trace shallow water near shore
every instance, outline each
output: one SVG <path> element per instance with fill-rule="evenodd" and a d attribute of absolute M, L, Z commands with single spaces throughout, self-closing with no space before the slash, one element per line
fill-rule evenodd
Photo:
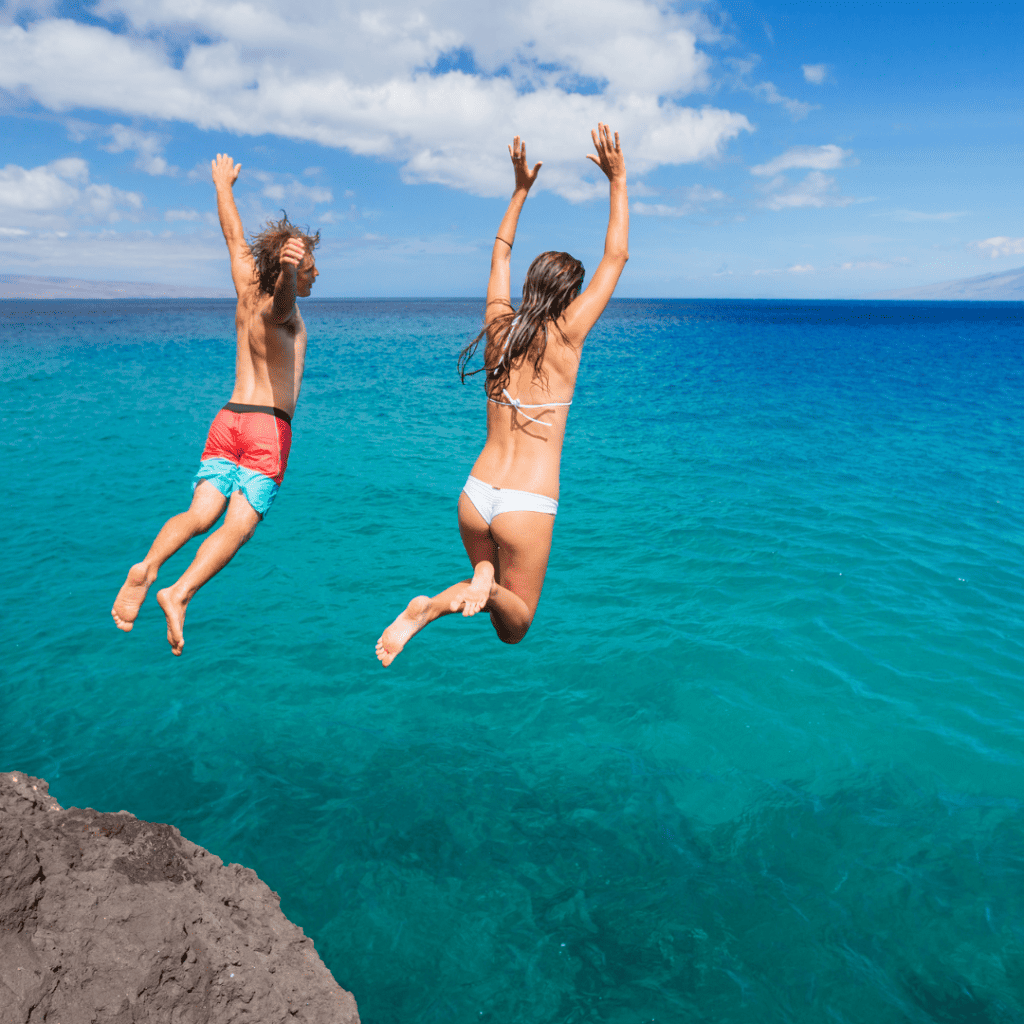
<path fill-rule="evenodd" d="M 289 469 L 276 504 L 248 546 L 189 606 L 184 657 L 172 658 L 152 594 L 130 635 L 115 630 L 108 611 L 125 574 L 169 515 L 184 508 L 210 419 L 229 396 L 234 362 L 232 302 L 0 302 L 6 546 L 0 589 L 5 648 L 0 677 L 0 767 L 46 777 L 58 801 L 175 823 L 189 839 L 258 871 L 358 1003 L 364 1024 L 595 1022 L 1007 1022 L 1024 1020 L 1024 707 L 1021 305 L 1017 304 L 614 301 L 588 341 L 569 421 L 551 563 L 537 618 L 522 645 L 501 646 L 486 619 L 445 618 L 414 639 L 388 670 L 374 659 L 374 640 L 412 595 L 437 591 L 466 574 L 454 503 L 484 436 L 481 387 L 459 384 L 454 358 L 480 322 L 480 301 L 319 301 L 303 305 L 311 340 Z M 198 539 L 164 566 L 161 586 L 184 571 Z"/>

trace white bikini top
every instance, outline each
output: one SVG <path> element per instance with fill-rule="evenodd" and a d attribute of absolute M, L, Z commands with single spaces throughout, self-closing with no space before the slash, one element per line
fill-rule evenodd
<path fill-rule="evenodd" d="M 550 427 L 552 424 L 532 417 L 521 410 L 526 409 L 561 407 L 571 406 L 572 402 L 548 402 L 536 404 L 524 404 L 518 399 L 512 398 L 507 389 L 503 388 L 501 393 L 509 401 L 503 402 L 488 396 L 488 401 L 498 405 L 514 408 L 518 412 L 526 419 L 537 424 Z M 511 323 L 502 354 L 491 373 L 496 375 L 498 367 L 504 360 L 511 341 L 512 329 L 521 318 L 517 315 Z M 547 324 L 544 324 L 545 338 L 547 342 Z"/>

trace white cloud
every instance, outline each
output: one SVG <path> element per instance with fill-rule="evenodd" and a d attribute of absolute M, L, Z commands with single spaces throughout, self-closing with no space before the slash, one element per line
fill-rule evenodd
<path fill-rule="evenodd" d="M 162 153 L 165 141 L 161 136 L 140 131 L 121 124 L 113 124 L 109 130 L 111 141 L 103 148 L 112 153 L 118 153 L 133 149 L 138 154 L 134 166 L 153 176 L 177 174 L 178 168 L 168 164 Z"/>
<path fill-rule="evenodd" d="M 69 139 L 73 142 L 80 143 L 98 134 L 102 133 L 103 129 L 99 126 L 93 123 L 73 118 L 65 118 L 64 125 L 68 133 Z"/>
<path fill-rule="evenodd" d="M 841 264 L 840 269 L 845 271 L 866 269 L 871 270 L 882 270 L 891 269 L 897 266 L 906 266 L 910 261 L 906 258 L 902 258 L 891 261 L 882 261 L 876 260 L 849 262 L 845 262 Z"/>
<path fill-rule="evenodd" d="M 64 158 L 30 170 L 10 163 L 0 171 L 0 219 L 8 226 L 23 228 L 63 228 L 73 221 L 111 223 L 134 216 L 142 207 L 143 197 L 137 193 L 121 191 L 108 184 L 89 183 L 88 163 L 80 158 Z"/>
<path fill-rule="evenodd" d="M 10 237 L 8 238 L 28 236 L 29 232 L 22 229 L 0 228 L 0 237 Z"/>
<path fill-rule="evenodd" d="M 181 209 L 169 209 L 165 211 L 164 218 L 167 222 L 182 221 L 197 221 L 201 219 L 201 214 L 197 210 L 189 208 Z"/>
<path fill-rule="evenodd" d="M 798 120 L 807 116 L 812 110 L 817 109 L 815 105 L 789 98 L 780 93 L 775 85 L 770 82 L 762 82 L 752 88 L 753 93 L 771 104 L 782 104 L 794 120 Z"/>
<path fill-rule="evenodd" d="M 333 195 L 330 189 L 318 186 L 308 187 L 296 181 L 282 183 L 267 183 L 263 190 L 263 195 L 276 201 L 298 200 L 313 204 L 333 202 Z"/>
<path fill-rule="evenodd" d="M 57 0 L 7 0 L 0 9 L 0 24 L 13 23 L 16 19 L 37 18 L 53 14 L 57 6 Z"/>
<path fill-rule="evenodd" d="M 66 208 L 76 201 L 80 193 L 75 183 L 88 179 L 88 168 L 85 160 L 69 158 L 29 170 L 13 164 L 7 165 L 0 173 L 0 209 L 21 211 L 33 213 L 50 212 Z"/>
<path fill-rule="evenodd" d="M 698 44 L 714 36 L 702 14 L 679 14 L 662 0 L 529 0 L 519 5 L 487 5 L 474 0 L 381 0 L 370 9 L 352 0 L 287 8 L 268 0 L 101 0 L 92 13 L 128 24 L 127 33 L 52 17 L 0 27 L 0 88 L 19 91 L 52 110 L 100 109 L 246 134 L 279 134 L 400 162 L 404 181 L 441 183 L 481 195 L 504 195 L 511 179 L 505 145 L 517 132 L 528 141 L 531 157 L 546 162 L 538 186 L 577 201 L 605 192 L 583 156 L 589 146 L 589 130 L 600 118 L 621 132 L 631 173 L 717 157 L 740 132 L 753 130 L 745 116 L 722 109 L 684 107 L 679 99 L 710 86 L 710 60 Z M 135 139 L 140 165 L 151 173 L 169 172 L 158 147 L 145 139 Z M 467 69 L 430 73 L 447 53 L 469 53 Z M 174 55 L 182 39 L 188 40 L 182 60 Z"/>
<path fill-rule="evenodd" d="M 953 212 L 937 212 L 933 213 L 905 210 L 896 210 L 889 213 L 895 220 L 905 222 L 950 221 L 967 215 L 967 211 Z M 878 216 L 883 214 L 875 214 Z"/>
<path fill-rule="evenodd" d="M 807 207 L 815 208 L 830 207 L 844 207 L 854 202 L 854 198 L 840 195 L 835 178 L 820 171 L 811 171 L 803 180 L 795 185 L 791 184 L 784 176 L 779 176 L 765 186 L 765 190 L 767 194 L 761 205 L 773 210 Z"/>
<path fill-rule="evenodd" d="M 757 269 L 753 271 L 753 276 L 772 275 L 787 273 L 791 274 L 800 275 L 814 272 L 814 265 L 806 264 L 796 264 L 784 269 Z"/>
<path fill-rule="evenodd" d="M 637 214 L 664 217 L 678 217 L 702 211 L 707 203 L 727 200 L 728 196 L 719 190 L 700 185 L 695 185 L 684 191 L 682 202 L 676 205 L 657 203 L 633 202 L 632 207 L 633 212 Z"/>
<path fill-rule="evenodd" d="M 784 96 L 773 83 L 766 81 L 751 85 L 749 79 L 760 63 L 760 57 L 753 55 L 743 58 L 727 58 L 724 63 L 733 71 L 735 77 L 731 83 L 733 87 L 750 93 L 766 102 L 784 106 L 794 120 L 799 120 L 806 116 L 818 106 Z"/>
<path fill-rule="evenodd" d="M 279 181 L 280 176 L 258 170 L 251 170 L 243 173 L 263 184 L 262 195 L 275 203 L 282 204 L 287 203 L 289 207 L 297 205 L 300 209 L 308 210 L 317 205 L 333 202 L 334 197 L 332 191 L 327 187 L 315 185 L 307 185 L 293 177 Z"/>
<path fill-rule="evenodd" d="M 200 182 L 209 183 L 212 179 L 212 173 L 211 160 L 202 160 L 197 162 L 195 166 L 188 171 L 185 176 L 189 182 L 193 183 Z"/>
<path fill-rule="evenodd" d="M 846 165 L 852 155 L 852 151 L 842 149 L 833 143 L 819 146 L 793 146 L 783 154 L 764 164 L 751 167 L 751 174 L 762 176 L 772 176 L 789 169 L 806 168 L 820 171 L 837 169 Z"/>
<path fill-rule="evenodd" d="M 386 254 L 400 258 L 418 255 L 448 256 L 457 255 L 479 255 L 480 249 L 476 243 L 457 241 L 449 236 L 441 235 L 430 237 L 391 237 L 365 233 L 359 238 L 349 237 L 334 242 L 331 251 L 341 256 L 354 252 L 371 252 L 379 254 Z"/>
<path fill-rule="evenodd" d="M 819 85 L 823 84 L 827 77 L 828 69 L 826 64 L 818 64 L 810 65 L 806 64 L 801 66 L 805 80 L 812 84 Z"/>
<path fill-rule="evenodd" d="M 996 236 L 985 240 L 972 243 L 972 245 L 987 253 L 993 259 L 1002 256 L 1024 254 L 1024 238 L 1011 238 L 1004 236 Z"/>
<path fill-rule="evenodd" d="M 124 232 L 116 231 L 74 231 L 70 232 L 49 232 L 9 241 L 0 236 L 0 256 L 9 272 L 61 276 L 78 276 L 95 279 L 125 280 L 143 278 L 167 283 L 214 287 L 221 283 L 230 288 L 229 261 L 219 233 L 205 237 L 173 234 L 162 239 L 147 231 Z"/>
<path fill-rule="evenodd" d="M 632 203 L 632 212 L 639 215 L 646 215 L 664 217 L 676 217 L 684 215 L 692 211 L 684 207 L 675 207 L 664 204 L 651 204 L 640 202 Z"/>

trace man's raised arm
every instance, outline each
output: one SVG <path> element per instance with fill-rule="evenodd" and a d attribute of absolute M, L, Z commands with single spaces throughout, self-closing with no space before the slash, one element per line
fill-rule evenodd
<path fill-rule="evenodd" d="M 254 277 L 254 266 L 245 241 L 243 226 L 233 196 L 233 187 L 241 169 L 241 164 L 236 165 L 231 157 L 226 154 L 219 154 L 212 162 L 212 175 L 217 194 L 218 215 L 230 256 L 232 277 L 237 292 L 240 296 L 244 288 L 252 284 Z"/>
<path fill-rule="evenodd" d="M 294 313 L 297 290 L 298 268 L 306 256 L 305 243 L 300 239 L 293 237 L 287 240 L 282 247 L 279 258 L 280 262 L 280 271 L 274 290 L 272 308 L 264 315 L 273 322 L 283 323 L 290 319 Z"/>

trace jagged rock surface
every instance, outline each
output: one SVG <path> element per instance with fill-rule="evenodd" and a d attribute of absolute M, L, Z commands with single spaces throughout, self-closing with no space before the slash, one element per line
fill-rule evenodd
<path fill-rule="evenodd" d="M 249 868 L 228 864 L 182 837 L 173 826 L 143 822 L 126 812 L 101 813 L 91 809 L 63 808 L 49 795 L 47 783 L 17 771 L 0 774 L 0 1024 L 163 1024 L 271 1024 L 297 1022 L 313 1024 L 360 1024 L 354 998 L 337 984 L 307 937 L 280 912 L 278 898 Z"/>

